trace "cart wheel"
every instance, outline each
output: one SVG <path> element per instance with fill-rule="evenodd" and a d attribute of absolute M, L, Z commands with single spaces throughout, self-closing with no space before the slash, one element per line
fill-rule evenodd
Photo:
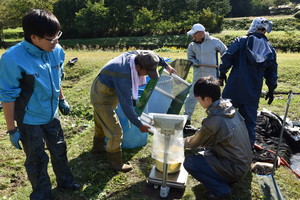
<path fill-rule="evenodd" d="M 159 185 L 154 185 L 156 184 L 153 185 L 154 189 L 158 189 L 159 187 Z"/>

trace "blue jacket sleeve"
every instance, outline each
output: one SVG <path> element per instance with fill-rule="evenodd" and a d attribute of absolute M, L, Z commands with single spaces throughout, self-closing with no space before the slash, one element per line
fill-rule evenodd
<path fill-rule="evenodd" d="M 118 96 L 119 102 L 123 111 L 126 116 L 130 121 L 132 123 L 139 128 L 141 125 L 142 127 L 142 123 L 139 119 L 138 116 L 135 112 L 133 108 L 132 100 L 131 95 L 131 80 L 124 78 L 117 78 L 119 79 L 114 79 L 114 83 L 117 96 Z"/>
<path fill-rule="evenodd" d="M 273 53 L 272 56 L 273 56 L 268 62 L 267 60 L 267 65 L 265 70 L 264 77 L 266 80 L 266 85 L 268 86 L 269 90 L 273 90 L 277 87 L 278 71 L 277 73 L 278 67 L 278 65 L 276 61 L 276 52 L 274 48 L 270 45 L 270 49 L 271 48 Z"/>
<path fill-rule="evenodd" d="M 165 67 L 168 66 L 168 65 L 164 59 L 158 55 L 157 55 L 159 58 L 159 64 L 157 65 Z"/>
<path fill-rule="evenodd" d="M 16 100 L 16 99 L 19 95 L 21 91 L 19 87 L 19 81 L 22 77 L 21 73 L 21 69 L 13 62 L 13 60 L 9 54 L 4 53 L 0 61 L 0 78 L 1 76 L 0 83 L 0 101 L 7 102 L 11 102 Z"/>

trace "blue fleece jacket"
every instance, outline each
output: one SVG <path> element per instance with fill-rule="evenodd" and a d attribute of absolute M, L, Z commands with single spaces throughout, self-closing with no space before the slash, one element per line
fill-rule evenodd
<path fill-rule="evenodd" d="M 32 87 L 32 93 L 30 93 L 30 98 L 28 98 L 28 102 L 25 102 L 23 123 L 27 124 L 36 125 L 47 124 L 57 115 L 57 111 L 60 89 L 62 72 L 65 55 L 63 50 L 58 43 L 52 52 L 47 52 L 40 49 L 27 41 L 22 41 L 7 50 L 2 56 L 0 62 L 0 101 L 5 102 L 16 102 L 24 96 L 22 93 L 28 89 L 28 87 Z M 32 77 L 33 82 L 29 84 L 26 83 L 26 77 Z"/>

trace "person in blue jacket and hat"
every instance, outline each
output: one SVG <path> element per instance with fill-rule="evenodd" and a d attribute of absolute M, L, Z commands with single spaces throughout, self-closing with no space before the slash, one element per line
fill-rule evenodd
<path fill-rule="evenodd" d="M 152 79 L 158 79 L 160 75 L 158 71 L 158 66 L 162 66 L 171 74 L 177 71 L 167 64 L 165 60 L 154 52 L 149 50 L 136 50 L 125 52 L 109 61 L 100 71 L 94 80 L 91 89 L 90 97 L 94 110 L 95 134 L 93 140 L 92 154 L 101 154 L 106 152 L 107 160 L 110 166 L 110 168 L 116 171 L 127 172 L 133 169 L 130 163 L 125 164 L 122 160 L 122 151 L 121 147 L 123 135 L 123 131 L 119 120 L 116 114 L 117 105 L 119 103 L 125 115 L 133 125 L 135 125 L 142 132 L 148 132 L 149 126 L 141 121 L 139 117 L 134 110 L 133 105 L 133 100 L 138 100 L 138 87 L 146 83 L 146 76 L 148 76 Z M 105 138 L 107 138 L 107 141 L 105 145 Z"/>
<path fill-rule="evenodd" d="M 226 74 L 231 67 L 230 75 L 222 93 L 223 98 L 231 99 L 232 103 L 239 111 L 245 120 L 250 139 L 251 146 L 253 147 L 255 142 L 255 130 L 258 106 L 263 84 L 263 79 L 265 78 L 268 89 L 266 96 L 266 101 L 268 98 L 268 104 L 271 104 L 274 98 L 274 91 L 277 86 L 277 81 L 278 77 L 277 70 L 278 66 L 276 60 L 276 54 L 275 50 L 269 42 L 266 36 L 266 33 L 270 33 L 272 29 L 272 21 L 266 19 L 262 17 L 258 17 L 253 20 L 248 32 L 246 36 L 236 38 L 229 47 L 227 51 L 221 56 L 220 74 L 219 78 L 222 83 L 226 78 Z"/>

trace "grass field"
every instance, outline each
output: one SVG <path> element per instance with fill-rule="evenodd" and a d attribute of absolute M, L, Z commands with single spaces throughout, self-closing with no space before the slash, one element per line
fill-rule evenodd
<path fill-rule="evenodd" d="M 140 200 L 152 200 L 159 199 L 159 189 L 155 190 L 152 186 L 146 184 L 146 180 L 155 161 L 151 158 L 152 138 L 149 134 L 149 140 L 146 146 L 135 149 L 128 149 L 124 150 L 124 159 L 131 162 L 134 168 L 130 173 L 115 173 L 109 169 L 105 156 L 95 156 L 89 152 L 92 145 L 93 131 L 92 108 L 89 99 L 89 92 L 92 81 L 98 73 L 101 67 L 108 61 L 122 52 L 116 51 L 74 51 L 66 50 L 66 62 L 72 58 L 77 57 L 79 61 L 73 66 L 65 66 L 66 79 L 63 83 L 64 92 L 67 100 L 71 106 L 71 114 L 68 116 L 61 116 L 61 121 L 65 132 L 68 150 L 69 164 L 77 181 L 83 185 L 82 191 L 72 192 L 61 191 L 56 188 L 55 177 L 49 162 L 49 172 L 53 186 L 53 195 L 55 200 L 109 199 Z M 0 199 L 22 200 L 27 199 L 31 191 L 31 187 L 28 180 L 23 166 L 24 160 L 24 153 L 12 147 L 9 141 L 8 136 L 4 133 L 6 128 L 3 117 L 3 111 L 0 112 Z M 279 84 L 276 91 L 288 92 L 290 90 L 300 93 L 300 53 L 278 53 L 279 73 Z M 291 172 L 288 168 L 283 167 L 279 167 L 276 173 L 275 178 L 285 199 L 294 200 L 300 199 L 300 182 Z M 258 185 L 257 179 L 254 173 L 249 172 L 244 180 L 235 185 L 231 199 L 241 200 L 256 199 L 265 199 Z M 182 193 L 172 188 L 167 199 L 181 199 L 190 200 L 203 199 L 204 186 L 190 176 L 187 183 L 186 190 Z M 287 95 L 276 95 L 274 102 L 269 106 L 262 97 L 260 103 L 260 110 L 265 108 L 283 116 L 287 98 Z M 300 95 L 294 95 L 290 107 L 290 111 L 288 117 L 292 120 L 300 121 Z M 160 49 L 159 56 L 170 58 L 186 58 L 186 53 L 183 51 Z M 205 115 L 203 110 L 197 105 L 193 121 L 193 125 L 199 127 L 202 119 Z M 187 81 L 191 81 L 192 77 L 190 73 Z M 0 50 L 1 55 L 5 50 Z M 263 91 L 267 90 L 265 85 Z"/>

